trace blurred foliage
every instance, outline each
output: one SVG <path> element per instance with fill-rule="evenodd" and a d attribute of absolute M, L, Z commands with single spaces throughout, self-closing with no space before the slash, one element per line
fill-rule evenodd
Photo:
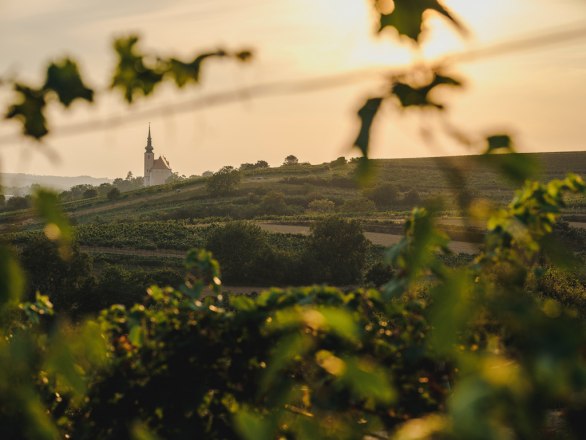
<path fill-rule="evenodd" d="M 113 48 L 117 56 L 117 63 L 112 74 L 110 89 L 120 91 L 126 101 L 132 104 L 137 98 L 151 95 L 159 84 L 167 80 L 175 83 L 177 87 L 181 88 L 190 83 L 197 84 L 200 80 L 202 67 L 205 61 L 211 58 L 228 58 L 241 62 L 247 62 L 254 56 L 248 49 L 232 52 L 222 49 L 197 55 L 194 59 L 185 61 L 172 57 L 164 57 L 158 54 L 144 52 L 139 47 L 140 39 L 136 34 L 114 40 Z M 15 119 L 21 123 L 23 135 L 40 140 L 50 132 L 46 116 L 48 104 L 56 99 L 64 107 L 70 107 L 75 100 L 83 100 L 92 103 L 96 92 L 85 84 L 76 61 L 69 58 L 64 58 L 49 64 L 42 86 L 37 87 L 17 82 L 13 83 L 14 98 L 5 115 L 5 119 Z"/>
<path fill-rule="evenodd" d="M 382 0 L 374 0 L 380 16 L 380 25 L 379 32 L 389 28 L 394 29 L 399 35 L 407 37 L 418 42 L 424 30 L 424 15 L 428 11 L 433 11 L 439 14 L 445 18 L 461 32 L 465 32 L 465 28 L 448 9 L 443 6 L 441 1 L 437 0 L 396 0 L 392 1 Z M 392 10 L 386 13 L 390 3 L 392 3 Z"/>
<path fill-rule="evenodd" d="M 115 305 L 101 312 L 98 320 L 83 321 L 72 327 L 56 321 L 47 297 L 37 296 L 35 303 L 3 307 L 3 337 L 0 350 L 11 369 L 1 368 L 3 434 L 24 433 L 26 438 L 134 438 L 137 432 L 159 438 L 342 438 L 361 438 L 370 435 L 386 438 L 501 439 L 505 431 L 512 438 L 546 438 L 551 432 L 563 438 L 580 438 L 586 379 L 584 323 L 575 312 L 551 298 L 531 294 L 528 285 L 547 259 L 541 247 L 559 213 L 565 192 L 585 192 L 584 182 L 575 175 L 564 180 L 524 187 L 508 208 L 496 212 L 490 222 L 485 249 L 475 260 L 451 269 L 438 258 L 435 250 L 445 251 L 447 240 L 436 228 L 432 210 L 417 209 L 407 224 L 405 239 L 389 251 L 392 281 L 381 289 L 344 292 L 327 286 L 268 290 L 257 296 L 227 296 L 221 292 L 219 267 L 208 251 L 191 251 L 185 260 L 188 273 L 181 289 L 150 287 L 147 302 L 130 306 Z M 333 252 L 343 241 L 353 250 L 352 232 L 330 226 L 316 234 L 315 250 Z M 245 249 L 261 248 L 262 236 L 251 229 Z M 426 296 L 414 295 L 420 286 L 428 286 Z M 233 237 L 225 239 L 226 244 L 242 241 Z M 550 426 L 551 417 L 557 417 L 557 428 Z M 412 432 L 430 434 L 411 438 Z M 246 258 L 246 250 L 234 254 Z M 18 358 L 23 366 L 14 370 Z M 234 224 L 235 231 L 247 228 Z"/>
<path fill-rule="evenodd" d="M 474 261 L 451 268 L 439 254 L 449 255 L 447 236 L 437 229 L 434 208 L 416 208 L 406 224 L 405 237 L 385 255 L 393 277 L 380 289 L 343 291 L 325 286 L 269 290 L 253 297 L 223 295 L 218 264 L 207 250 L 193 250 L 186 257 L 186 280 L 180 288 L 150 286 L 146 303 L 131 306 L 115 305 L 101 312 L 98 318 L 71 324 L 53 313 L 51 300 L 39 293 L 32 302 L 18 304 L 26 281 L 11 250 L 0 247 L 0 437 L 36 439 L 184 438 L 305 439 L 360 439 L 368 437 L 403 439 L 498 439 L 583 438 L 586 427 L 586 335 L 583 316 L 546 293 L 547 279 L 567 256 L 549 240 L 568 193 L 585 193 L 586 186 L 581 178 L 570 174 L 564 179 L 543 183 L 527 181 L 508 207 L 490 213 L 484 249 Z M 121 89 L 128 102 L 149 94 L 168 76 L 179 86 L 198 80 L 203 59 L 226 56 L 223 51 L 204 54 L 190 62 L 167 61 L 141 54 L 133 37 L 115 43 L 120 60 L 111 86 Z M 25 133 L 38 139 L 48 133 L 44 113 L 48 98 L 55 97 L 66 107 L 75 99 L 92 100 L 92 93 L 83 83 L 73 60 L 52 64 L 43 88 L 14 85 L 18 99 L 6 116 L 22 121 Z M 368 100 L 359 113 L 362 124 L 356 143 L 366 158 L 358 164 L 367 171 L 370 130 L 383 101 L 389 99 L 404 108 L 444 111 L 445 105 L 433 99 L 434 90 L 442 85 L 459 86 L 461 82 L 432 67 L 426 75 L 392 79 L 389 94 Z M 328 218 L 329 227 L 315 226 L 310 240 L 311 256 L 328 263 L 325 273 L 353 281 L 354 268 L 339 263 L 363 252 L 364 240 L 358 224 Z M 460 30 L 464 28 L 438 0 L 395 0 L 389 11 L 378 1 L 381 29 L 391 27 L 418 44 L 429 11 L 441 14 Z M 45 236 L 62 250 L 57 258 L 70 259 L 70 231 L 53 193 L 38 192 L 34 204 L 46 223 Z M 487 155 L 515 152 L 508 134 L 488 137 Z M 499 164 L 508 175 L 521 180 L 531 176 L 530 167 L 507 154 L 513 161 Z M 264 249 L 258 231 L 249 230 L 240 243 L 250 252 Z M 232 56 L 244 61 L 250 54 L 243 51 Z M 219 248 L 227 248 L 231 234 Z"/>

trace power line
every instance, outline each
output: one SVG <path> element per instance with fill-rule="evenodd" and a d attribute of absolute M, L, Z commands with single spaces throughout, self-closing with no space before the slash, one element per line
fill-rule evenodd
<path fill-rule="evenodd" d="M 68 136 L 106 129 L 153 117 L 171 113 L 183 113 L 240 101 L 244 98 L 259 98 L 271 96 L 306 93 L 342 87 L 374 78 L 401 74 L 406 72 L 407 68 L 398 69 L 382 68 L 368 68 L 355 70 L 338 74 L 311 78 L 300 80 L 278 81 L 237 88 L 232 90 L 213 93 L 181 102 L 160 106 L 156 108 L 142 110 L 123 116 L 108 117 L 104 119 L 78 123 L 52 129 L 51 133 L 56 136 Z M 581 39 L 586 37 L 586 25 L 580 23 L 578 27 L 566 26 L 559 28 L 552 29 L 548 32 L 496 44 L 482 48 L 445 56 L 429 65 L 440 65 L 449 62 L 467 62 L 479 59 L 516 53 Z M 18 141 L 22 139 L 21 135 L 7 135 L 0 137 L 0 145 Z"/>

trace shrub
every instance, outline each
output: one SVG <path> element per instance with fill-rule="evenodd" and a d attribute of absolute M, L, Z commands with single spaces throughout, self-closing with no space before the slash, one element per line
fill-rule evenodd
<path fill-rule="evenodd" d="M 356 221 L 349 221 L 334 217 L 330 217 L 313 224 L 307 250 L 305 256 L 305 260 L 308 265 L 308 271 L 312 271 L 314 280 L 321 282 L 332 283 L 336 285 L 348 285 L 360 281 L 365 262 L 368 242 L 364 236 L 361 225 Z"/>
<path fill-rule="evenodd" d="M 264 214 L 270 214 L 281 215 L 286 214 L 289 210 L 286 202 L 284 193 L 275 191 L 272 191 L 263 196 L 262 201 L 259 207 L 260 211 Z"/>
<path fill-rule="evenodd" d="M 313 212 L 322 213 L 332 213 L 335 209 L 335 204 L 333 201 L 326 199 L 318 199 L 311 201 L 308 205 L 308 210 Z"/>
<path fill-rule="evenodd" d="M 365 191 L 365 196 L 374 202 L 379 209 L 387 209 L 393 206 L 398 200 L 398 191 L 394 184 L 386 183 L 387 184 L 382 184 L 370 189 Z"/>
<path fill-rule="evenodd" d="M 298 158 L 296 156 L 292 155 L 288 155 L 284 160 L 283 164 L 284 166 L 288 166 L 297 165 L 299 162 Z"/>
<path fill-rule="evenodd" d="M 210 250 L 221 265 L 225 279 L 230 282 L 246 282 L 255 281 L 257 277 L 257 261 L 259 257 L 270 250 L 266 239 L 266 235 L 258 225 L 244 221 L 228 222 L 225 225 L 217 227 L 210 232 L 206 244 L 206 248 Z"/>
<path fill-rule="evenodd" d="M 107 198 L 110 200 L 117 200 L 120 196 L 120 191 L 118 188 L 114 187 L 107 193 Z"/>
<path fill-rule="evenodd" d="M 17 196 L 9 198 L 6 202 L 6 209 L 9 210 L 13 210 L 26 209 L 30 207 L 30 197 L 28 196 L 24 197 L 18 196 Z"/>
<path fill-rule="evenodd" d="M 86 199 L 97 197 L 98 193 L 98 191 L 94 188 L 93 188 L 86 190 L 83 194 L 83 198 Z"/>
<path fill-rule="evenodd" d="M 206 183 L 206 188 L 209 194 L 215 196 L 227 195 L 235 191 L 240 182 L 241 177 L 239 171 L 230 166 L 225 166 L 210 177 L 208 179 Z"/>

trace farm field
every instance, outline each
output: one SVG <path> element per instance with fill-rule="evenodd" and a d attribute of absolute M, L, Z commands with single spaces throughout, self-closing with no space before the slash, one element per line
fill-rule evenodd
<path fill-rule="evenodd" d="M 475 199 L 494 209 L 505 206 L 513 193 L 513 187 L 488 166 L 474 157 L 455 158 L 384 160 L 373 161 L 377 182 L 360 186 L 355 177 L 355 164 L 336 161 L 329 164 L 286 166 L 241 172 L 240 184 L 227 194 L 210 194 L 204 177 L 156 187 L 144 188 L 123 192 L 117 201 L 101 197 L 63 202 L 62 208 L 70 219 L 80 265 L 96 279 L 83 281 L 111 291 L 106 297 L 116 297 L 125 303 L 141 292 L 131 287 L 134 281 L 147 279 L 151 282 L 177 284 L 182 278 L 184 257 L 189 249 L 211 248 L 223 269 L 224 282 L 233 287 L 300 285 L 327 281 L 341 286 L 360 282 L 377 287 L 390 276 L 385 249 L 402 242 L 406 220 L 415 205 L 430 204 L 436 207 L 438 228 L 451 240 L 447 247 L 453 255 L 442 257 L 451 266 L 468 263 L 481 249 L 487 221 L 482 218 L 463 220 L 460 209 L 454 202 L 456 196 L 467 189 L 451 187 L 448 179 L 450 171 L 459 170 L 467 175 L 466 185 L 473 190 Z M 356 223 L 365 242 L 359 269 L 351 280 L 329 278 L 329 270 L 312 261 L 313 229 L 333 217 Z M 42 237 L 41 225 L 32 211 L 0 212 L 0 225 L 4 238 L 25 253 L 34 251 Z M 586 212 L 584 195 L 570 199 L 563 216 L 567 223 L 557 232 L 575 252 L 583 253 L 586 248 Z M 586 172 L 586 153 L 528 154 L 527 159 L 542 163 L 542 179 L 563 177 L 570 165 Z M 234 253 L 248 256 L 250 261 L 232 259 Z M 233 247 L 243 239 L 242 248 Z M 348 237 L 342 236 L 337 240 L 343 243 Z"/>

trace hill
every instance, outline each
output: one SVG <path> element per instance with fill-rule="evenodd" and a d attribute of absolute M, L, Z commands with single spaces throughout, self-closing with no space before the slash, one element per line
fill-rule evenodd
<path fill-rule="evenodd" d="M 415 205 L 427 200 L 440 201 L 447 216 L 458 215 L 457 195 L 465 193 L 469 196 L 483 198 L 498 204 L 507 203 L 517 186 L 503 178 L 490 163 L 478 156 L 451 157 L 373 160 L 373 179 L 365 186 L 360 186 L 355 179 L 356 163 L 339 164 L 335 161 L 318 165 L 297 165 L 241 171 L 241 183 L 236 190 L 223 196 L 211 195 L 206 191 L 206 178 L 198 177 L 168 184 L 125 192 L 117 200 L 109 200 L 104 193 L 92 198 L 63 203 L 63 207 L 78 224 L 85 223 L 119 221 L 187 220 L 193 222 L 208 222 L 212 219 L 275 219 L 302 222 L 321 214 L 335 212 L 343 215 L 373 220 L 379 219 L 387 221 L 395 217 L 402 218 Z M 541 153 L 520 155 L 521 161 L 532 161 L 537 164 L 541 181 L 562 177 L 569 171 L 586 176 L 586 152 L 566 152 L 562 153 Z M 0 214 L 0 223 L 20 223 L 31 216 L 26 210 L 13 213 L 7 212 Z M 586 214 L 585 201 L 579 198 L 570 201 L 568 213 L 576 215 Z"/>
<path fill-rule="evenodd" d="M 31 185 L 38 185 L 60 191 L 67 190 L 76 185 L 87 184 L 95 186 L 105 183 L 111 182 L 111 179 L 103 178 L 97 178 L 89 176 L 74 176 L 76 177 L 62 176 L 35 175 L 20 173 L 0 173 L 0 182 L 4 188 L 9 188 L 20 189 L 22 194 L 26 194 Z"/>

